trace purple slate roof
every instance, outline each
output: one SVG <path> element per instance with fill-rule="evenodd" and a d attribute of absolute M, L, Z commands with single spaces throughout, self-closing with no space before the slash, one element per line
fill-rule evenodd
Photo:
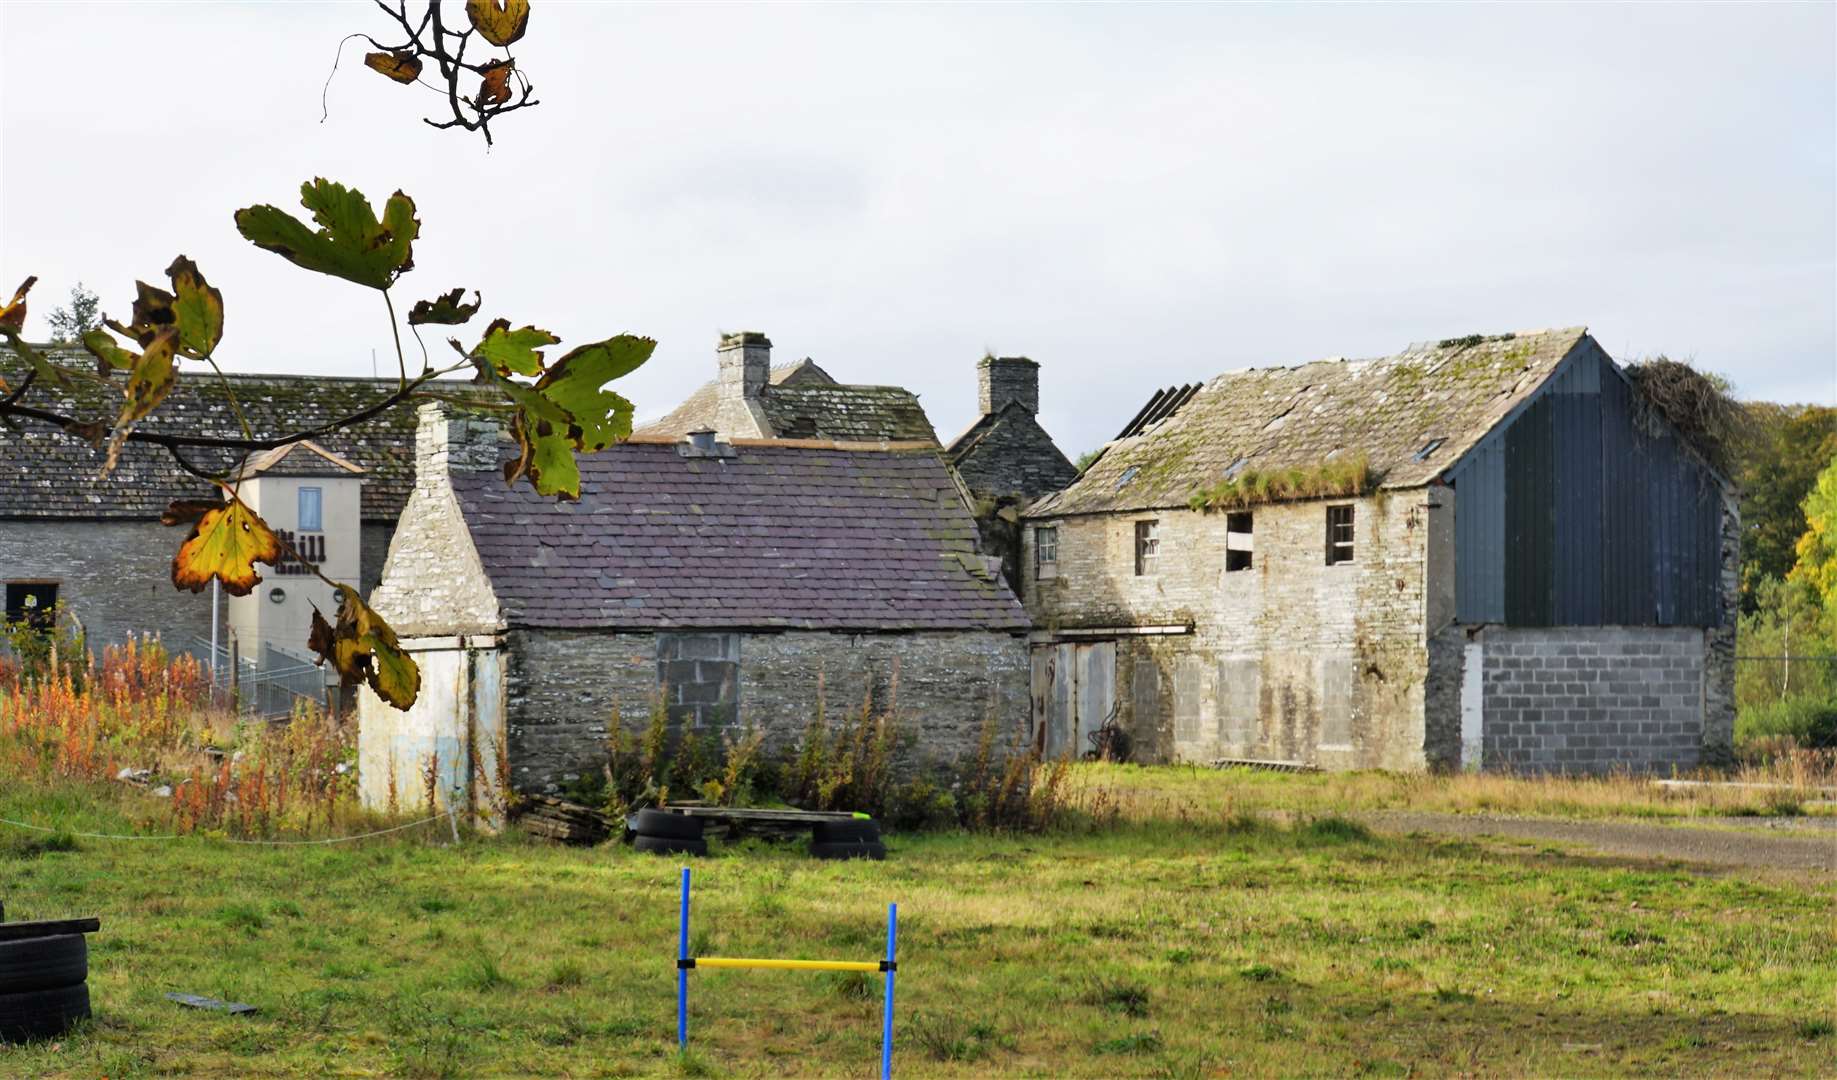
<path fill-rule="evenodd" d="M 454 489 L 509 626 L 652 630 L 667 629 L 970 630 L 1025 631 L 1030 621 L 1013 595 L 977 552 L 975 525 L 935 448 L 857 449 L 830 443 L 740 440 L 731 456 L 692 456 L 682 442 L 639 439 L 581 458 L 582 496 L 578 504 L 539 498 L 526 483 L 508 489 L 496 473 L 455 473 Z"/>

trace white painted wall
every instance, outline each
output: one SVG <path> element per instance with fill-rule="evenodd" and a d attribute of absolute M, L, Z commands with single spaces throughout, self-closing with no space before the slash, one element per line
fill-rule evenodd
<path fill-rule="evenodd" d="M 327 577 L 359 588 L 361 568 L 361 477 L 347 476 L 257 476 L 241 483 L 239 496 L 275 530 L 286 530 L 300 537 L 298 510 L 299 488 L 316 487 L 322 491 L 322 518 L 325 554 L 318 567 Z M 310 574 L 282 574 L 277 567 L 261 567 L 263 579 L 248 596 L 227 598 L 227 620 L 245 655 L 255 657 L 260 643 L 267 642 L 300 656 L 310 655 L 306 646 L 315 605 L 331 621 L 338 606 L 334 589 Z"/>

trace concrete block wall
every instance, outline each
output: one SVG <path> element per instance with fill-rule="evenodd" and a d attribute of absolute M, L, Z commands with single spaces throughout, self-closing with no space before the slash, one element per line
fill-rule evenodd
<path fill-rule="evenodd" d="M 1534 629 L 1487 627 L 1477 635 L 1484 651 L 1481 677 L 1483 768 L 1531 772 L 1601 773 L 1620 768 L 1637 773 L 1695 769 L 1702 761 L 1705 631 L 1695 628 L 1618 627 Z"/>
<path fill-rule="evenodd" d="M 1226 571 L 1227 515 L 1186 509 L 1028 520 L 1023 559 L 1024 597 L 1044 640 L 1057 640 L 1064 629 L 1192 625 L 1191 634 L 1117 638 L 1119 721 L 1130 731 L 1141 760 L 1213 760 L 1229 757 L 1302 761 L 1333 768 L 1424 768 L 1423 691 L 1428 659 L 1424 639 L 1428 539 L 1434 517 L 1448 513 L 1428 490 L 1414 489 L 1359 498 L 1265 505 L 1252 509 L 1255 552 L 1250 570 Z M 1326 507 L 1354 504 L 1355 554 L 1353 562 L 1325 564 Z M 1158 520 L 1160 547 L 1156 574 L 1135 575 L 1135 523 Z M 1042 579 L 1035 564 L 1034 537 L 1042 525 L 1059 528 L 1057 573 Z"/>

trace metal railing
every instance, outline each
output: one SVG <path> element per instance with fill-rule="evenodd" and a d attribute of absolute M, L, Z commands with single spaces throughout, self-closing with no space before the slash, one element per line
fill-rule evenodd
<path fill-rule="evenodd" d="M 329 706 L 325 672 L 310 659 L 277 647 L 268 642 L 261 642 L 246 652 L 233 646 L 219 646 L 213 655 L 210 641 L 199 638 L 192 641 L 191 650 L 212 674 L 213 690 L 222 701 L 233 704 L 238 712 L 264 718 L 282 717 L 290 714 L 299 702 L 310 702 L 322 708 Z"/>

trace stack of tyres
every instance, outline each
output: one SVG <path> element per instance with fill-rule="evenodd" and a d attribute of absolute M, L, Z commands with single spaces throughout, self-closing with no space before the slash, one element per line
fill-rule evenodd
<path fill-rule="evenodd" d="M 56 1037 L 66 1032 L 74 1023 L 91 1015 L 87 984 L 87 949 L 85 936 L 80 933 L 0 941 L 0 1042 L 19 1042 Z"/>
<path fill-rule="evenodd" d="M 818 859 L 842 859 L 863 858 L 883 860 L 886 853 L 877 822 L 862 817 L 854 820 L 818 822 L 814 827 L 810 853 Z"/>
<path fill-rule="evenodd" d="M 701 818 L 647 807 L 637 812 L 630 821 L 634 834 L 633 845 L 636 850 L 660 854 L 706 855 L 707 843 L 703 837 L 704 823 Z"/>

